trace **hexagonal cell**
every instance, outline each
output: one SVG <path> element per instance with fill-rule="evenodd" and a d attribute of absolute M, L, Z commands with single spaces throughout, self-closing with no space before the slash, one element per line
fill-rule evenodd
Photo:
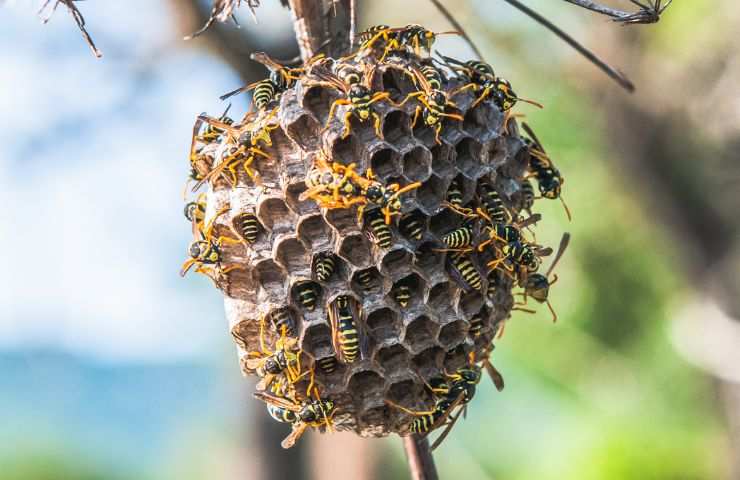
<path fill-rule="evenodd" d="M 447 201 L 460 207 L 467 207 L 469 202 L 472 200 L 475 194 L 476 182 L 460 174 L 452 180 L 447 190 L 446 197 Z"/>
<path fill-rule="evenodd" d="M 409 360 L 409 353 L 401 344 L 395 344 L 380 349 L 376 355 L 376 360 L 384 371 L 386 376 L 392 375 L 400 371 L 402 371 L 407 367 Z"/>
<path fill-rule="evenodd" d="M 320 358 L 333 357 L 335 353 L 333 349 L 331 327 L 326 324 L 315 323 L 307 327 L 303 335 L 302 345 L 302 349 L 311 355 L 315 358 Z"/>
<path fill-rule="evenodd" d="M 507 156 L 507 151 L 505 143 L 501 137 L 490 141 L 487 146 L 487 156 L 488 162 L 493 168 L 497 168 L 506 162 Z M 524 163 L 528 162 L 525 158 Z"/>
<path fill-rule="evenodd" d="M 436 145 L 431 148 L 432 162 L 432 169 L 435 174 L 441 177 L 445 177 L 452 173 L 456 159 L 456 150 L 448 145 L 443 144 L 441 145 Z"/>
<path fill-rule="evenodd" d="M 275 260 L 281 264 L 287 271 L 294 275 L 300 272 L 307 272 L 310 265 L 310 258 L 303 244 L 296 237 L 287 237 L 279 240 L 275 243 L 274 250 L 274 254 Z"/>
<path fill-rule="evenodd" d="M 481 102 L 475 107 L 467 111 L 464 117 L 463 128 L 466 132 L 474 136 L 478 137 L 486 130 L 498 130 L 494 127 L 499 124 L 503 118 L 503 114 L 496 108 L 486 102 Z"/>
<path fill-rule="evenodd" d="M 257 209 L 257 216 L 266 229 L 270 230 L 274 233 L 281 233 L 293 231 L 297 218 L 295 214 L 288 208 L 284 200 L 278 197 L 268 197 L 260 202 Z"/>
<path fill-rule="evenodd" d="M 366 409 L 365 411 L 358 416 L 358 424 L 365 426 L 373 426 L 384 425 L 390 414 L 390 410 L 387 406 L 383 405 Z"/>
<path fill-rule="evenodd" d="M 444 353 L 443 361 L 444 369 L 449 373 L 469 365 L 469 353 L 471 349 L 469 344 L 462 343 Z"/>
<path fill-rule="evenodd" d="M 375 266 L 355 272 L 352 276 L 351 287 L 361 298 L 370 293 L 379 293 L 382 288 L 382 277 Z"/>
<path fill-rule="evenodd" d="M 265 259 L 254 264 L 254 278 L 255 282 L 267 291 L 277 291 L 284 288 L 287 277 L 286 273 L 281 266 L 276 263 L 271 259 Z"/>
<path fill-rule="evenodd" d="M 430 319 L 425 315 L 421 315 L 413 320 L 406 326 L 406 330 L 404 336 L 404 343 L 411 351 L 416 352 L 420 351 L 429 346 L 428 344 L 433 341 L 437 333 L 437 324 Z"/>
<path fill-rule="evenodd" d="M 436 274 L 444 270 L 445 253 L 437 251 L 441 248 L 441 245 L 434 242 L 424 242 L 417 249 L 414 258 L 414 265 L 425 274 L 428 280 Z"/>
<path fill-rule="evenodd" d="M 451 307 L 453 303 L 453 290 L 450 282 L 444 281 L 439 283 L 438 283 L 431 286 L 427 302 L 430 307 L 434 310 L 442 310 Z"/>
<path fill-rule="evenodd" d="M 461 343 L 465 338 L 467 331 L 467 327 L 462 320 L 456 320 L 445 325 L 439 330 L 438 341 L 444 348 L 449 349 L 454 347 Z"/>
<path fill-rule="evenodd" d="M 397 278 L 401 275 L 407 273 L 410 269 L 413 258 L 413 254 L 405 248 L 401 247 L 387 252 L 383 257 L 381 263 L 381 270 L 389 275 L 393 279 Z"/>
<path fill-rule="evenodd" d="M 330 250 L 325 250 L 314 253 L 311 266 L 312 276 L 315 280 L 326 283 L 338 283 L 342 284 L 346 281 L 348 273 L 348 268 L 344 260 L 339 257 Z"/>
<path fill-rule="evenodd" d="M 250 300 L 254 299 L 257 290 L 257 286 L 254 280 L 251 268 L 240 269 L 235 269 L 227 273 L 227 287 L 224 293 L 232 298 L 236 298 Z"/>
<path fill-rule="evenodd" d="M 316 211 L 316 204 L 312 199 L 300 200 L 301 194 L 307 190 L 305 183 L 306 182 L 300 181 L 288 185 L 285 190 L 285 200 L 291 210 L 297 214 L 302 215 Z"/>
<path fill-rule="evenodd" d="M 264 236 L 264 228 L 254 213 L 250 211 L 237 214 L 232 220 L 232 225 L 233 229 L 243 240 L 249 244 L 253 244 L 259 240 L 260 236 Z"/>
<path fill-rule="evenodd" d="M 412 361 L 418 374 L 423 378 L 427 380 L 440 374 L 440 367 L 445 353 L 443 349 L 437 346 L 432 346 L 415 355 Z"/>
<path fill-rule="evenodd" d="M 473 291 L 460 296 L 456 309 L 460 315 L 467 319 L 471 318 L 473 314 L 479 312 L 484 303 L 484 299 L 480 292 Z"/>
<path fill-rule="evenodd" d="M 319 138 L 320 138 L 318 134 L 322 127 L 312 115 L 304 113 L 287 126 L 287 135 L 294 141 L 305 149 L 312 150 L 318 146 Z"/>
<path fill-rule="evenodd" d="M 333 240 L 333 233 L 331 229 L 324 219 L 319 213 L 314 215 L 306 216 L 301 218 L 296 228 L 297 235 L 301 240 L 313 250 L 324 249 L 330 246 Z"/>
<path fill-rule="evenodd" d="M 393 110 L 384 117 L 382 130 L 384 138 L 388 143 L 398 144 L 401 139 L 411 135 L 410 117 L 402 110 Z"/>
<path fill-rule="evenodd" d="M 430 152 L 424 147 L 418 146 L 403 155 L 402 164 L 403 175 L 411 182 L 427 180 L 431 174 L 431 161 L 432 157 Z"/>
<path fill-rule="evenodd" d="M 392 402 L 412 410 L 424 410 L 424 406 L 431 407 L 430 403 L 431 397 L 425 390 L 424 386 L 411 380 L 405 380 L 391 384 L 386 392 L 385 397 Z"/>
<path fill-rule="evenodd" d="M 425 214 L 430 215 L 436 211 L 445 197 L 446 189 L 446 184 L 442 179 L 435 175 L 431 175 L 431 177 L 422 184 L 416 191 L 416 196 L 419 203 Z"/>
<path fill-rule="evenodd" d="M 303 107 L 307 110 L 312 113 L 316 120 L 321 124 L 321 128 L 327 123 L 328 115 L 332 103 L 339 95 L 335 90 L 319 86 L 312 86 L 304 89 L 303 100 Z"/>
<path fill-rule="evenodd" d="M 340 235 L 344 235 L 350 232 L 359 230 L 356 211 L 354 208 L 350 209 L 342 208 L 338 208 L 334 209 L 329 209 L 324 212 L 324 218 L 328 224 L 330 224 Z"/>
<path fill-rule="evenodd" d="M 331 157 L 334 162 L 340 163 L 346 166 L 353 163 L 357 163 L 361 156 L 360 147 L 360 143 L 352 133 L 344 139 L 337 137 L 333 142 L 331 146 Z M 364 165 L 359 165 L 358 163 L 357 171 L 364 171 Z"/>
<path fill-rule="evenodd" d="M 366 409 L 365 405 L 369 402 L 373 402 L 377 401 L 378 397 L 382 397 L 382 392 L 385 382 L 379 373 L 371 370 L 365 370 L 353 374 L 349 380 L 347 390 L 353 392 L 353 398 L 361 402 L 358 406 L 361 409 Z"/>
<path fill-rule="evenodd" d="M 412 242 L 417 242 L 422 240 L 427 228 L 427 216 L 417 209 L 407 214 L 402 215 L 398 222 L 398 229 L 402 236 Z"/>
<path fill-rule="evenodd" d="M 391 93 L 391 99 L 397 103 L 404 100 L 408 94 L 416 90 L 411 79 L 403 70 L 390 66 L 385 69 L 381 77 L 381 83 L 379 91 L 385 91 Z"/>
<path fill-rule="evenodd" d="M 433 216 L 430 220 L 430 231 L 435 235 L 441 239 L 446 234 L 462 226 L 467 220 L 464 216 L 451 208 L 443 208 L 438 214 Z"/>
<path fill-rule="evenodd" d="M 306 280 L 294 282 L 291 288 L 291 297 L 295 305 L 303 309 L 310 311 L 314 311 L 319 304 L 320 306 L 323 298 L 323 291 L 320 285 L 314 281 Z"/>
<path fill-rule="evenodd" d="M 482 170 L 481 163 L 484 163 L 483 147 L 478 141 L 473 138 L 468 137 L 463 139 L 456 145 L 457 159 L 456 166 L 461 172 L 470 178 L 477 178 Z"/>
<path fill-rule="evenodd" d="M 400 309 L 412 308 L 419 303 L 423 303 L 423 295 L 427 285 L 419 275 L 413 273 L 396 281 L 391 289 L 390 294 L 391 298 L 398 304 Z"/>
<path fill-rule="evenodd" d="M 370 333 L 378 344 L 398 338 L 401 331 L 401 323 L 397 315 L 393 310 L 384 307 L 373 311 L 368 314 L 365 322 Z"/>
<path fill-rule="evenodd" d="M 285 306 L 280 306 L 269 311 L 266 317 L 268 324 L 265 333 L 268 337 L 268 343 L 274 338 L 278 338 L 284 329 L 287 336 L 295 336 L 300 329 L 299 320 L 299 316 L 292 308 Z"/>
<path fill-rule="evenodd" d="M 371 258 L 371 248 L 369 243 L 363 234 L 352 234 L 341 240 L 341 244 L 338 252 L 339 256 L 356 266 L 360 266 L 367 265 Z"/>
<path fill-rule="evenodd" d="M 371 156 L 370 163 L 373 173 L 378 176 L 381 180 L 386 181 L 389 176 L 396 176 L 400 174 L 399 167 L 399 156 L 392 148 L 384 148 L 374 152 Z"/>

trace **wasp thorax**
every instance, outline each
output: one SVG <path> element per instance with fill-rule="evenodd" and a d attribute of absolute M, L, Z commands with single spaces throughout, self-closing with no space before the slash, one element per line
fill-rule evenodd
<path fill-rule="evenodd" d="M 252 85 L 254 104 L 245 116 L 233 122 L 201 115 L 193 130 L 190 162 L 206 192 L 184 210 L 194 234 L 182 272 L 206 274 L 224 292 L 230 326 L 245 374 L 260 376 L 258 397 L 274 420 L 293 424 L 287 447 L 306 429 L 353 431 L 363 436 L 430 432 L 458 417 L 461 404 L 472 401 L 491 352 L 495 338 L 514 308 L 531 311 L 547 300 L 550 272 L 540 272 L 540 266 L 552 250 L 535 242 L 534 230 L 544 220 L 536 214 L 542 198 L 560 198 L 562 176 L 537 140 L 507 111 L 518 102 L 511 85 L 485 63 L 429 54 L 437 33 L 415 24 L 402 27 L 377 26 L 361 33 L 358 50 L 340 58 L 319 58 L 296 68 L 265 60 L 267 79 Z"/>

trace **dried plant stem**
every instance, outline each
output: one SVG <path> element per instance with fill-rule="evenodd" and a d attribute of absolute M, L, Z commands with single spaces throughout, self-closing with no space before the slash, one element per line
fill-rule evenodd
<path fill-rule="evenodd" d="M 572 4 L 595 12 L 615 18 L 626 17 L 630 15 L 630 13 L 601 5 L 595 2 L 588 0 L 563 0 Z"/>
<path fill-rule="evenodd" d="M 579 43 L 569 35 L 540 14 L 523 4 L 517 0 L 504 0 L 548 29 L 571 46 L 594 64 L 626 90 L 632 93 L 635 88 L 633 83 L 622 73 L 607 64 L 592 52 Z"/>
<path fill-rule="evenodd" d="M 429 444 L 428 440 L 417 435 L 410 435 L 403 438 L 404 447 L 412 480 L 438 480 L 436 468 Z"/>

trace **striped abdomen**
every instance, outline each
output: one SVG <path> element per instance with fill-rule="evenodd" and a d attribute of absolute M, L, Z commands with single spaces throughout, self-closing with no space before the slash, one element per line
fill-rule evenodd
<path fill-rule="evenodd" d="M 267 410 L 271 417 L 277 421 L 285 423 L 294 423 L 298 421 L 297 415 L 292 411 L 285 408 L 276 406 L 271 404 L 267 404 Z"/>
<path fill-rule="evenodd" d="M 466 255 L 459 254 L 452 257 L 452 266 L 464 284 L 464 285 L 475 290 L 480 290 L 482 285 L 482 279 L 480 274 L 473 264 L 469 257 Z"/>
<path fill-rule="evenodd" d="M 276 85 L 269 79 L 265 79 L 257 84 L 254 90 L 253 97 L 253 102 L 257 109 L 262 110 L 276 97 L 277 93 Z"/>
<path fill-rule="evenodd" d="M 456 177 L 451 183 L 448 189 L 446 198 L 449 203 L 458 207 L 463 207 L 463 196 L 462 189 L 460 183 Z"/>
<path fill-rule="evenodd" d="M 533 205 L 535 197 L 535 192 L 533 186 L 529 180 L 524 180 L 520 186 L 521 189 L 522 207 L 523 210 L 530 211 Z"/>
<path fill-rule="evenodd" d="M 477 338 L 481 333 L 483 325 L 483 315 L 479 312 L 474 315 L 470 320 L 469 335 L 473 337 L 473 338 Z"/>
<path fill-rule="evenodd" d="M 472 241 L 472 229 L 469 225 L 465 225 L 445 234 L 442 239 L 446 246 L 452 248 L 460 248 L 469 246 Z"/>
<path fill-rule="evenodd" d="M 261 229 L 261 225 L 255 214 L 248 211 L 237 216 L 235 220 L 235 225 L 240 235 L 249 243 L 254 243 L 259 235 Z"/>
<path fill-rule="evenodd" d="M 318 286 L 313 282 L 305 282 L 298 286 L 298 295 L 299 301 L 304 308 L 312 312 L 316 307 L 318 295 Z"/>
<path fill-rule="evenodd" d="M 366 217 L 368 222 L 369 231 L 375 242 L 380 248 L 389 248 L 392 243 L 392 233 L 390 227 L 385 222 L 384 216 L 378 208 L 368 212 Z"/>
<path fill-rule="evenodd" d="M 438 70 L 434 66 L 430 65 L 425 65 L 421 67 L 421 72 L 433 90 L 442 90 L 442 78 Z"/>
<path fill-rule="evenodd" d="M 431 430 L 435 425 L 447 412 L 451 404 L 448 400 L 444 399 L 438 401 L 432 413 L 420 416 L 414 419 L 411 424 L 410 429 L 412 433 L 425 433 Z"/>
<path fill-rule="evenodd" d="M 406 285 L 400 285 L 393 290 L 393 296 L 397 303 L 404 309 L 409 303 L 411 298 L 411 289 Z"/>
<path fill-rule="evenodd" d="M 425 227 L 423 218 L 416 214 L 410 214 L 402 217 L 399 222 L 399 231 L 405 236 L 417 241 L 422 239 Z"/>
<path fill-rule="evenodd" d="M 289 312 L 286 307 L 272 313 L 271 320 L 277 332 L 282 334 L 283 330 L 287 336 L 295 336 L 293 321 Z"/>
<path fill-rule="evenodd" d="M 315 259 L 312 270 L 314 276 L 318 281 L 325 282 L 332 276 L 335 268 L 335 262 L 334 255 L 330 253 L 323 253 L 318 255 Z"/>
<path fill-rule="evenodd" d="M 329 374 L 333 373 L 336 369 L 337 365 L 337 361 L 335 357 L 331 356 L 332 357 L 325 357 L 318 360 L 317 361 L 319 367 L 324 373 Z"/>
<path fill-rule="evenodd" d="M 485 183 L 481 186 L 482 194 L 479 198 L 484 211 L 491 219 L 492 223 L 505 223 L 508 218 L 508 213 L 497 191 L 491 186 Z"/>
<path fill-rule="evenodd" d="M 359 334 L 352 309 L 350 305 L 349 297 L 345 296 L 340 296 L 335 300 L 336 304 L 337 325 L 338 333 L 337 333 L 339 348 L 342 352 L 342 356 L 345 362 L 350 363 L 354 362 L 359 355 Z"/>

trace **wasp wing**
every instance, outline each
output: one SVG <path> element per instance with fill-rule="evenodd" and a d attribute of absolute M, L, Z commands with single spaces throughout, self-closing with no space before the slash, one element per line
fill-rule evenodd
<path fill-rule="evenodd" d="M 293 430 L 281 443 L 282 448 L 288 449 L 294 446 L 296 442 L 303 434 L 308 426 L 305 422 L 299 422 L 293 425 Z"/>

